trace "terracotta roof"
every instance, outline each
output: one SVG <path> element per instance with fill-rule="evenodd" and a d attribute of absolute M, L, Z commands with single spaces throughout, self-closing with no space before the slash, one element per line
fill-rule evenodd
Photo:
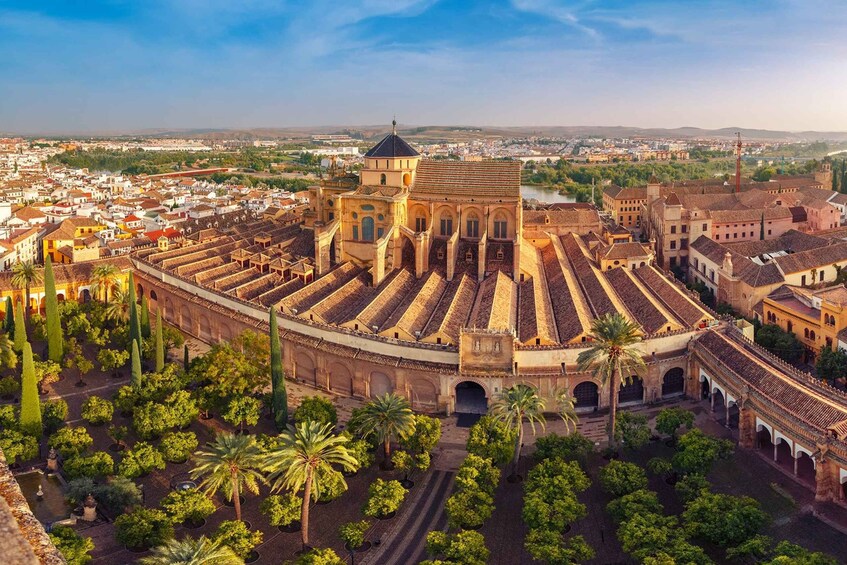
<path fill-rule="evenodd" d="M 678 196 L 675 192 L 672 192 L 666 199 L 665 204 L 669 206 L 681 206 L 681 202 Z"/>
<path fill-rule="evenodd" d="M 779 267 L 782 272 L 787 274 L 810 270 L 810 269 L 842 262 L 847 260 L 847 242 L 845 242 L 775 258 L 773 260 Z"/>
<path fill-rule="evenodd" d="M 617 200 L 646 200 L 647 194 L 646 187 L 643 186 L 639 187 L 623 187 L 615 185 L 611 185 L 604 189 L 604 194 L 607 194 Z"/>
<path fill-rule="evenodd" d="M 417 167 L 416 177 L 411 190 L 413 196 L 431 196 L 516 198 L 520 198 L 521 164 L 517 161 L 491 161 L 473 162 L 422 160 Z"/>

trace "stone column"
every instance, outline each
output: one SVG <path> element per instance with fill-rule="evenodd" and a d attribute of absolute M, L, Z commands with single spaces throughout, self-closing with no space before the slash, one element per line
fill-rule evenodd
<path fill-rule="evenodd" d="M 739 433 L 739 444 L 741 448 L 749 449 L 757 446 L 757 437 L 755 434 L 755 428 L 754 424 L 755 420 L 755 416 L 753 412 L 750 408 L 744 408 L 739 405 L 739 423 L 738 427 Z"/>
<path fill-rule="evenodd" d="M 727 429 L 731 429 L 730 416 L 730 408 L 728 400 L 726 403 L 726 409 L 725 413 L 726 415 L 725 426 Z"/>
<path fill-rule="evenodd" d="M 816 461 L 815 470 L 815 501 L 829 501 L 833 499 L 832 490 L 832 463 L 819 454 Z"/>
<path fill-rule="evenodd" d="M 798 458 L 796 452 L 793 456 L 794 461 L 793 462 L 793 473 L 795 477 L 798 475 Z"/>
<path fill-rule="evenodd" d="M 773 453 L 773 460 L 778 463 L 778 440 L 774 440 Z"/>

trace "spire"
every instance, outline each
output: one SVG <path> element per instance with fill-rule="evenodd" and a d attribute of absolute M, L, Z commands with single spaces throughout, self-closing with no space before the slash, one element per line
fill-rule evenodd
<path fill-rule="evenodd" d="M 740 192 L 740 185 L 741 181 L 740 177 L 741 173 L 741 160 L 742 150 L 741 133 L 737 131 L 736 156 L 736 164 L 735 187 L 735 191 L 736 193 Z"/>
<path fill-rule="evenodd" d="M 396 119 L 396 115 L 394 115 L 394 117 L 392 121 L 392 134 L 395 135 L 396 135 L 396 126 L 397 124 Z"/>

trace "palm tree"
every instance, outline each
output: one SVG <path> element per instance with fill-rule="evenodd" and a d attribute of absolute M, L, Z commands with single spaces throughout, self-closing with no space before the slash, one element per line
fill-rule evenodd
<path fill-rule="evenodd" d="M 555 396 L 559 415 L 565 424 L 567 432 L 570 433 L 571 427 L 576 430 L 579 418 L 576 412 L 576 398 L 570 394 L 569 389 L 566 387 L 556 391 Z"/>
<path fill-rule="evenodd" d="M 25 289 L 26 305 L 25 311 L 28 317 L 31 307 L 31 299 L 30 292 L 31 286 L 39 284 L 43 281 L 43 272 L 39 269 L 30 261 L 23 262 L 19 261 L 13 265 L 11 281 L 12 285 L 19 289 Z"/>
<path fill-rule="evenodd" d="M 107 304 L 110 291 L 120 287 L 120 270 L 113 264 L 104 264 L 97 265 L 92 271 L 91 280 L 91 289 L 95 296 L 98 294 L 102 294 L 103 303 Z"/>
<path fill-rule="evenodd" d="M 590 337 L 593 343 L 591 348 L 580 353 L 577 360 L 579 370 L 591 372 L 592 376 L 600 381 L 601 387 L 608 386 L 610 411 L 608 425 L 609 446 L 613 447 L 614 443 L 618 390 L 621 385 L 621 379 L 628 384 L 631 380 L 631 376 L 627 376 L 645 369 L 645 364 L 637 345 L 641 340 L 638 325 L 619 313 L 611 313 L 593 321 Z"/>
<path fill-rule="evenodd" d="M 125 322 L 129 319 L 130 307 L 128 297 L 128 293 L 119 286 L 114 288 L 107 305 L 104 314 L 106 319 L 118 322 Z"/>
<path fill-rule="evenodd" d="M 383 445 L 384 455 L 383 468 L 390 468 L 390 455 L 391 441 L 408 437 L 415 432 L 415 419 L 409 402 L 404 398 L 393 392 L 376 397 L 366 404 L 357 416 L 357 422 L 364 438 L 374 434 Z"/>
<path fill-rule="evenodd" d="M 330 475 L 333 465 L 339 465 L 349 472 L 357 470 L 358 463 L 346 446 L 349 441 L 348 437 L 332 434 L 332 424 L 307 421 L 287 428 L 280 436 L 281 443 L 266 456 L 267 468 L 271 478 L 276 478 L 271 490 L 284 488 L 295 493 L 304 490 L 301 512 L 301 537 L 304 550 L 308 545 L 309 506 L 312 498 L 316 500 L 320 497 L 321 477 Z"/>
<path fill-rule="evenodd" d="M 196 540 L 188 536 L 180 540 L 172 539 L 157 547 L 152 550 L 152 555 L 142 558 L 138 562 L 143 565 L 243 565 L 244 561 L 234 553 L 231 548 L 218 542 L 213 541 L 203 536 Z"/>
<path fill-rule="evenodd" d="M 492 417 L 504 423 L 509 429 L 517 428 L 518 433 L 515 446 L 513 462 L 513 469 L 512 479 L 518 477 L 518 466 L 521 447 L 523 443 L 523 424 L 525 419 L 530 425 L 534 436 L 536 432 L 536 423 L 545 429 L 545 419 L 543 413 L 545 406 L 544 400 L 539 397 L 535 389 L 525 384 L 517 384 L 496 394 L 489 411 Z"/>
<path fill-rule="evenodd" d="M 240 494 L 244 488 L 258 495 L 258 482 L 266 482 L 260 472 L 264 467 L 264 453 L 252 436 L 223 433 L 216 437 L 214 442 L 207 443 L 206 448 L 195 454 L 196 465 L 190 472 L 192 478 L 204 477 L 199 486 L 211 496 L 220 489 L 228 499 L 233 501 L 237 520 L 241 520 L 241 511 Z"/>

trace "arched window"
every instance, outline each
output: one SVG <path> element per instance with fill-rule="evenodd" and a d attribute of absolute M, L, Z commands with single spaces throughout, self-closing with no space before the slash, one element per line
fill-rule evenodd
<path fill-rule="evenodd" d="M 419 211 L 415 217 L 415 232 L 423 232 L 427 230 L 426 222 L 426 218 L 424 214 Z"/>
<path fill-rule="evenodd" d="M 505 215 L 501 211 L 495 215 L 494 222 L 494 238 L 505 239 L 509 236 L 507 231 L 508 223 Z"/>
<path fill-rule="evenodd" d="M 452 217 L 448 214 L 441 216 L 440 223 L 440 236 L 449 236 L 453 234 Z"/>
<path fill-rule="evenodd" d="M 467 216 L 466 225 L 466 237 L 477 238 L 479 237 L 479 218 L 477 214 L 472 212 Z"/>
<path fill-rule="evenodd" d="M 808 339 L 810 337 L 810 333 L 808 328 L 805 328 L 804 331 L 804 337 Z"/>
<path fill-rule="evenodd" d="M 816 335 L 814 331 L 815 330 L 812 330 L 809 335 L 810 340 L 814 341 L 816 339 Z"/>
<path fill-rule="evenodd" d="M 374 220 L 371 216 L 367 216 L 362 219 L 362 240 L 367 241 L 374 241 Z"/>
<path fill-rule="evenodd" d="M 380 184 L 382 185 L 386 185 L 386 176 L 384 173 L 380 175 Z"/>

